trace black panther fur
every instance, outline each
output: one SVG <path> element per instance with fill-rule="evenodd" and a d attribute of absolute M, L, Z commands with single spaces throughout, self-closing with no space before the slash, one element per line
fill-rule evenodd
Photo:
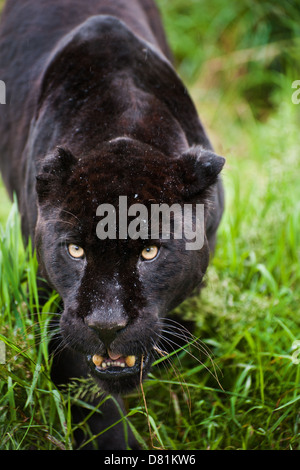
<path fill-rule="evenodd" d="M 61 335 L 61 353 L 54 356 L 53 379 L 57 384 L 66 382 L 70 377 L 85 376 L 91 372 L 102 389 L 117 396 L 139 386 L 141 374 L 145 378 L 153 360 L 152 352 L 159 340 L 163 317 L 201 285 L 215 242 L 216 233 L 223 210 L 223 189 L 219 175 L 225 159 L 215 155 L 189 95 L 173 68 L 170 54 L 156 7 L 151 0 L 85 0 L 7 0 L 0 23 L 0 79 L 5 81 L 7 92 L 6 105 L 0 105 L 0 158 L 2 175 L 10 195 L 17 192 L 24 236 L 35 241 L 41 276 L 61 295 L 63 306 L 60 323 Z M 98 205 L 106 203 L 118 207 L 119 196 L 127 196 L 128 206 L 139 202 L 149 208 L 151 204 L 205 204 L 205 240 L 202 249 L 187 251 L 184 239 L 152 240 L 123 238 L 100 240 L 96 234 Z M 120 449 L 125 447 L 122 425 L 98 438 L 99 448 Z M 106 403 L 102 419 L 92 418 L 90 425 L 93 434 L 117 420 L 117 409 Z M 141 253 L 153 246 L 157 256 L 148 260 Z M 74 420 L 80 419 L 79 410 L 74 410 Z M 135 447 L 134 438 L 130 436 L 129 446 Z"/>

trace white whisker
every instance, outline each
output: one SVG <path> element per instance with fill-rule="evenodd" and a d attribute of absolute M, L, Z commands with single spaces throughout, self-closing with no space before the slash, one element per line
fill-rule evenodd
<path fill-rule="evenodd" d="M 160 324 L 161 328 L 157 344 L 153 349 L 160 353 L 170 363 L 171 356 L 175 354 L 180 363 L 179 353 L 182 351 L 186 352 L 190 357 L 196 361 L 215 378 L 221 388 L 222 388 L 217 375 L 217 369 L 220 370 L 213 360 L 212 355 L 208 348 L 203 343 L 200 339 L 195 336 L 182 325 L 178 322 L 169 318 L 162 318 Z M 211 361 L 213 372 L 200 358 L 202 354 Z M 162 351 L 159 347 L 159 342 L 171 349 L 171 352 Z M 198 358 L 191 350 L 193 347 L 201 355 Z M 186 343 L 182 345 L 178 343 L 178 341 Z"/>

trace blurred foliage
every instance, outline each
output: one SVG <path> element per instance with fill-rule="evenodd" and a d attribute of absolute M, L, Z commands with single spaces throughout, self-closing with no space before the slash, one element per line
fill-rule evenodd
<path fill-rule="evenodd" d="M 300 74 L 300 0 L 249 0 L 235 1 L 213 0 L 209 1 L 203 0 L 157 0 L 168 34 L 169 41 L 174 54 L 175 63 L 180 75 L 190 84 L 198 80 L 203 87 L 223 89 L 236 89 L 236 95 L 248 101 L 256 119 L 265 119 L 274 105 L 273 97 L 279 87 L 282 75 L 298 78 Z"/>

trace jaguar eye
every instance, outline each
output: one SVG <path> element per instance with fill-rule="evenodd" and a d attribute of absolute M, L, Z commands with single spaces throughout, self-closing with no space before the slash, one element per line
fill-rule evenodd
<path fill-rule="evenodd" d="M 149 247 L 144 248 L 141 254 L 142 258 L 146 260 L 152 260 L 157 256 L 158 252 L 159 251 L 157 246 L 153 245 L 151 246 L 147 246 Z"/>
<path fill-rule="evenodd" d="M 83 248 L 75 244 L 69 244 L 68 247 L 68 251 L 71 256 L 72 257 L 77 259 L 82 258 L 83 258 L 84 254 L 84 252 Z"/>

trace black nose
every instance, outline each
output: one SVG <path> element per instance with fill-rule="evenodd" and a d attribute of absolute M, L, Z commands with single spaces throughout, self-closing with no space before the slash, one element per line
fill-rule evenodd
<path fill-rule="evenodd" d="M 126 319 L 120 319 L 113 321 L 102 319 L 98 319 L 93 316 L 87 317 L 85 321 L 89 328 L 93 329 L 97 334 L 100 339 L 105 345 L 107 348 L 111 344 L 120 332 L 125 329 L 127 323 Z"/>

